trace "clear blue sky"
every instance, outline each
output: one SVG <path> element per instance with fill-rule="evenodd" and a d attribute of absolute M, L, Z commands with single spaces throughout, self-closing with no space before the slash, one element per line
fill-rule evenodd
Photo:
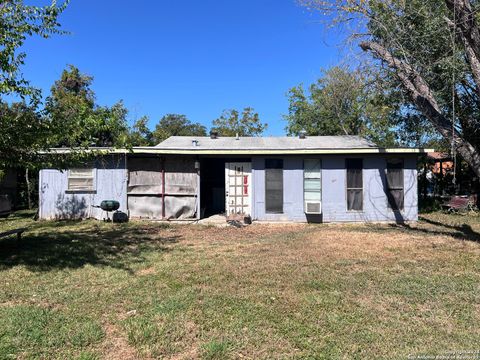
<path fill-rule="evenodd" d="M 200 122 L 208 126 L 225 109 L 252 106 L 260 115 L 261 119 L 269 124 L 268 135 L 283 135 L 285 124 L 281 116 L 287 113 L 288 105 L 286 93 L 289 88 L 302 82 L 308 85 L 319 77 L 321 69 L 337 64 L 341 61 L 337 46 L 339 42 L 332 33 L 325 30 L 318 17 L 299 5 L 295 0 L 158 0 L 139 0 L 135 1 L 117 0 L 73 0 L 60 19 L 63 28 L 72 34 L 46 40 L 35 38 L 29 39 L 25 46 L 27 57 L 23 75 L 47 95 L 52 84 L 58 78 L 67 64 L 74 64 L 82 71 L 94 77 L 93 87 L 100 105 L 111 105 L 122 98 L 130 111 L 129 120 L 148 114 L 151 128 L 166 113 L 184 113 L 192 122 Z"/>

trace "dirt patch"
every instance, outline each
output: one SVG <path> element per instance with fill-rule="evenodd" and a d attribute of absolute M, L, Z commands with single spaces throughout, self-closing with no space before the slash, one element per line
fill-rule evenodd
<path fill-rule="evenodd" d="M 102 345 L 103 350 L 102 353 L 102 358 L 108 360 L 134 360 L 139 358 L 139 355 L 133 347 L 129 345 L 127 340 L 120 331 L 117 327 L 110 323 L 104 323 L 105 339 Z"/>
<path fill-rule="evenodd" d="M 142 269 L 136 272 L 136 275 L 140 276 L 144 276 L 151 275 L 156 273 L 156 271 L 154 267 L 150 267 L 148 268 Z"/>

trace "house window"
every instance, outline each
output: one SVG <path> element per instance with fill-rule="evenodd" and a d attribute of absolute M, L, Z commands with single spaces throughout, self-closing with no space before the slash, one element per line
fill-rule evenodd
<path fill-rule="evenodd" d="M 386 175 L 387 189 L 387 198 L 389 207 L 393 210 L 404 210 L 404 164 L 402 159 L 387 159 L 387 171 Z"/>
<path fill-rule="evenodd" d="M 321 159 L 305 159 L 304 162 L 304 190 L 305 212 L 320 212 L 321 192 Z"/>
<path fill-rule="evenodd" d="M 75 168 L 68 171 L 68 191 L 80 192 L 85 191 L 95 191 L 94 184 L 94 170 L 91 168 Z"/>
<path fill-rule="evenodd" d="M 265 204 L 265 209 L 267 213 L 283 213 L 283 159 L 266 159 L 265 164 L 265 189 L 266 193 Z"/>
<path fill-rule="evenodd" d="M 347 179 L 346 183 L 347 193 L 347 210 L 352 211 L 363 211 L 363 159 L 346 159 Z"/>

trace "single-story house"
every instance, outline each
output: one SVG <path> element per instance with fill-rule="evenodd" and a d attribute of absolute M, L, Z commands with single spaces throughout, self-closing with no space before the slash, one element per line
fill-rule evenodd
<path fill-rule="evenodd" d="M 97 207 L 103 199 L 120 201 L 120 210 L 132 218 L 157 219 L 199 219 L 216 214 L 236 214 L 249 215 L 253 221 L 342 222 L 416 221 L 418 216 L 417 185 L 417 156 L 431 150 L 414 148 L 382 148 L 358 136 L 243 137 L 220 137 L 213 133 L 210 137 L 172 136 L 156 146 L 135 148 L 128 150 L 95 148 L 103 153 L 87 166 L 62 170 L 44 169 L 40 171 L 39 186 L 39 218 L 44 219 L 81 218 L 90 217 L 100 219 L 105 217 L 104 211 Z M 65 149 L 52 149 L 58 152 L 69 151 Z"/>

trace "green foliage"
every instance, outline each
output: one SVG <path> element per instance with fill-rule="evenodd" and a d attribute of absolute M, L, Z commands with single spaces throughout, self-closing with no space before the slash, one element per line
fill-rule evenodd
<path fill-rule="evenodd" d="M 94 92 L 91 88 L 93 78 L 82 73 L 75 66 L 70 65 L 68 69 L 64 70 L 60 79 L 56 81 L 51 90 L 51 94 L 46 100 L 46 113 L 51 125 L 51 136 L 48 143 L 52 147 L 81 147 L 85 148 L 91 146 L 123 147 L 128 145 L 128 127 L 126 117 L 128 112 L 121 101 L 110 107 L 96 105 Z"/>
<path fill-rule="evenodd" d="M 452 88 L 455 87 L 457 126 L 463 137 L 473 144 L 480 144 L 480 125 L 479 100 L 476 92 L 472 90 L 471 71 L 465 60 L 464 46 L 460 44 L 453 44 L 452 31 L 447 25 L 446 18 L 453 17 L 444 1 L 429 0 L 393 1 L 387 3 L 378 0 L 369 2 L 370 13 L 367 28 L 373 40 L 387 47 L 398 58 L 404 60 L 419 72 L 426 81 L 447 118 L 452 118 Z M 399 110 L 395 119 L 401 135 L 415 145 L 434 144 L 444 150 L 449 148 L 448 140 L 443 140 L 423 114 L 419 112 L 412 104 L 408 93 L 401 91 L 402 87 L 394 70 L 386 68 L 381 73 L 387 90 L 396 93 L 395 101 Z"/>
<path fill-rule="evenodd" d="M 19 95 L 23 98 L 29 96 L 37 100 L 40 96 L 40 92 L 32 87 L 27 80 L 23 78 L 20 69 L 25 62 L 26 54 L 25 52 L 18 51 L 23 45 L 28 36 L 37 35 L 44 38 L 48 38 L 52 35 L 62 33 L 59 29 L 58 17 L 66 8 L 68 1 L 59 6 L 55 0 L 52 1 L 50 5 L 42 7 L 26 5 L 23 0 L 10 0 L 0 2 L 0 95 L 7 94 L 14 94 Z"/>
<path fill-rule="evenodd" d="M 289 105 L 289 113 L 285 117 L 288 124 L 286 130 L 289 135 L 296 135 L 302 130 L 306 130 L 309 135 L 359 135 L 370 139 L 381 145 L 393 145 L 395 138 L 394 134 L 390 127 L 389 120 L 393 109 L 388 103 L 383 93 L 371 85 L 371 79 L 359 70 L 351 70 L 340 67 L 334 67 L 323 72 L 323 77 L 309 87 L 308 94 L 302 85 L 294 87 L 288 91 Z"/>
<path fill-rule="evenodd" d="M 29 105 L 24 102 L 16 103 L 10 105 L 4 102 L 0 102 L 0 168 L 14 167 L 19 166 L 27 166 L 36 162 L 38 151 L 44 148 L 44 143 L 45 135 L 48 130 L 48 125 L 34 106 Z"/>
<path fill-rule="evenodd" d="M 171 136 L 206 136 L 206 127 L 198 123 L 192 123 L 185 115 L 175 114 L 168 114 L 162 117 L 162 118 L 156 126 L 153 135 L 154 140 L 157 144 L 161 142 Z"/>
<path fill-rule="evenodd" d="M 213 360 L 217 359 L 219 360 L 228 358 L 229 342 L 213 340 L 206 343 L 202 346 L 203 350 L 202 358 L 208 360 Z"/>
<path fill-rule="evenodd" d="M 148 127 L 148 117 L 144 116 L 134 122 L 134 123 L 130 130 L 129 137 L 129 144 L 132 146 L 151 146 L 155 144 L 152 131 Z"/>
<path fill-rule="evenodd" d="M 480 149 L 480 96 L 479 85 L 474 76 L 458 26 L 461 20 L 457 11 L 455 15 L 447 5 L 456 3 L 461 9 L 463 3 L 471 7 L 473 16 L 465 25 L 470 28 L 469 32 L 473 34 L 478 31 L 480 1 L 474 0 L 458 1 L 460 0 L 394 0 L 390 1 L 378 0 L 367 1 L 347 0 L 299 0 L 305 5 L 312 9 L 320 11 L 331 25 L 350 24 L 345 35 L 356 35 L 352 39 L 358 42 L 366 40 L 377 44 L 385 49 L 400 61 L 404 62 L 423 78 L 428 86 L 428 93 L 438 103 L 442 116 L 448 119 L 453 119 L 460 138 L 469 143 L 476 149 Z M 427 117 L 413 105 L 411 94 L 403 85 L 398 76 L 398 68 L 389 68 L 383 58 L 379 58 L 373 65 L 379 68 L 385 92 L 389 94 L 391 104 L 395 106 L 395 111 L 391 119 L 391 124 L 397 131 L 397 135 L 404 144 L 423 145 L 434 144 L 445 150 L 450 147 L 451 138 L 447 135 L 441 136 Z M 448 24 L 457 24 L 456 31 Z M 455 101 L 455 120 L 453 107 Z"/>
<path fill-rule="evenodd" d="M 11 0 L 0 2 L 0 134 L 0 168 L 16 166 L 29 166 L 38 160 L 38 152 L 47 146 L 45 141 L 49 126 L 42 117 L 37 107 L 40 96 L 40 91 L 32 87 L 28 81 L 22 77 L 21 68 L 25 63 L 26 53 L 19 50 L 24 44 L 28 37 L 36 35 L 48 39 L 51 35 L 63 33 L 59 29 L 58 17 L 66 8 L 68 1 L 58 6 L 55 0 L 50 5 L 42 7 L 27 5 L 21 0 Z M 5 95 L 21 96 L 22 101 L 18 103 L 8 104 L 1 98 Z M 26 97 L 30 97 L 30 103 L 26 102 Z"/>
<path fill-rule="evenodd" d="M 19 305 L 0 309 L 0 352 L 0 359 L 14 358 L 24 352 L 29 352 L 34 358 L 43 358 L 51 356 L 53 352 L 66 347 L 77 351 L 100 342 L 105 335 L 98 321 L 72 313 L 44 308 L 37 306 Z M 64 352 L 63 356 L 70 357 L 74 351 L 70 354 Z"/>
<path fill-rule="evenodd" d="M 268 125 L 261 122 L 258 113 L 254 112 L 253 108 L 248 107 L 243 109 L 240 117 L 240 112 L 234 109 L 229 110 L 225 110 L 219 118 L 213 121 L 212 131 L 217 131 L 220 136 L 234 136 L 238 135 L 243 137 L 250 136 L 260 136 L 267 129 Z"/>

